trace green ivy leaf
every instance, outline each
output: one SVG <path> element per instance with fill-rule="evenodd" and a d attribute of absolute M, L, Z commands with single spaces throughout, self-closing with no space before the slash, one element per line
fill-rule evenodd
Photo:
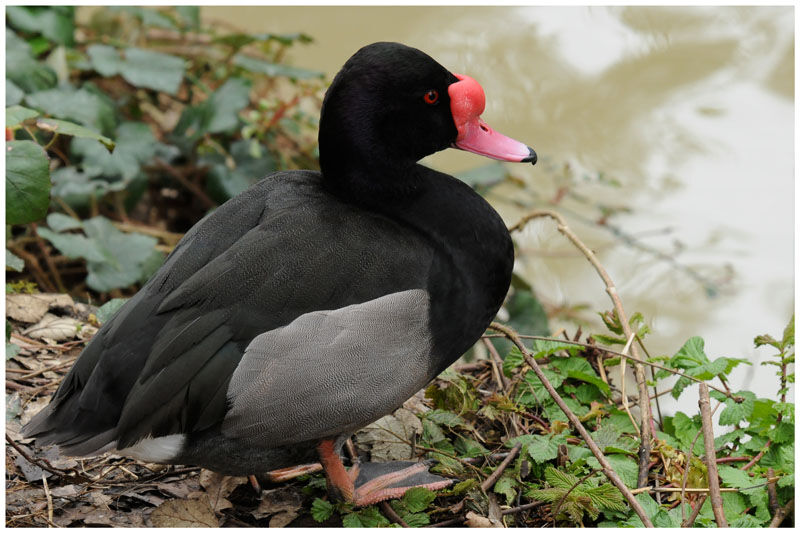
<path fill-rule="evenodd" d="M 200 163 L 211 167 L 208 173 L 207 182 L 207 187 L 210 194 L 214 199 L 221 203 L 237 195 L 267 174 L 277 169 L 276 163 L 267 149 L 253 140 L 237 140 L 230 146 L 230 154 L 235 162 L 235 168 L 230 169 L 225 158 L 218 154 L 202 157 Z M 261 153 L 261 157 L 253 157 L 250 148 L 252 143 L 256 143 Z"/>
<path fill-rule="evenodd" d="M 103 217 L 95 217 L 81 223 L 85 235 L 58 233 L 43 227 L 37 228 L 39 235 L 47 239 L 63 254 L 69 257 L 84 257 L 87 261 L 87 284 L 93 289 L 99 292 L 105 292 L 115 288 L 123 288 L 142 281 L 151 275 L 158 267 L 164 256 L 155 249 L 156 239 L 145 235 L 133 233 L 125 234 L 116 229 L 109 220 Z"/>
<path fill-rule="evenodd" d="M 57 84 L 57 75 L 52 69 L 34 59 L 30 45 L 20 38 L 10 29 L 6 27 L 6 78 L 11 81 L 24 92 L 33 92 L 51 88 Z M 7 100 L 7 104 L 12 103 Z"/>
<path fill-rule="evenodd" d="M 132 47 L 125 50 L 125 59 L 123 69 L 121 73 L 124 79 L 133 85 L 164 92 L 174 95 L 177 93 L 184 76 L 185 64 L 184 59 L 171 55 Z"/>
<path fill-rule="evenodd" d="M 6 79 L 6 105 L 11 106 L 19 104 L 23 100 L 25 93 L 13 82 L 9 79 Z"/>
<path fill-rule="evenodd" d="M 499 162 L 493 162 L 462 172 L 453 175 L 474 189 L 486 189 L 504 181 L 509 174 L 505 165 Z M 528 331 L 526 330 L 516 330 L 519 331 Z"/>
<path fill-rule="evenodd" d="M 81 138 L 93 139 L 101 143 L 111 152 L 114 150 L 115 144 L 112 140 L 88 128 L 75 124 L 71 122 L 57 119 L 47 118 L 36 120 L 37 127 L 56 133 Z"/>
<path fill-rule="evenodd" d="M 65 6 L 49 6 L 37 7 L 7 6 L 6 15 L 10 24 L 14 27 L 29 33 L 41 34 L 50 40 L 63 45 L 70 46 L 74 45 L 74 8 Z"/>
<path fill-rule="evenodd" d="M 116 120 L 116 116 L 112 105 L 103 97 L 84 88 L 76 90 L 69 87 L 61 87 L 59 88 L 36 92 L 26 97 L 26 103 L 30 106 L 40 110 L 49 115 L 62 119 L 75 121 L 102 133 L 107 134 L 113 130 Z"/>
<path fill-rule="evenodd" d="M 15 271 L 20 272 L 24 269 L 24 261 L 13 253 L 6 249 L 6 270 L 11 270 Z"/>
<path fill-rule="evenodd" d="M 314 520 L 318 522 L 323 522 L 329 518 L 332 514 L 334 509 L 333 505 L 327 501 L 317 498 L 312 502 L 311 511 L 311 515 Z"/>
<path fill-rule="evenodd" d="M 128 298 L 113 298 L 100 307 L 95 314 L 97 321 L 101 324 L 103 324 L 112 318 L 128 300 Z"/>
<path fill-rule="evenodd" d="M 40 112 L 19 105 L 15 105 L 6 108 L 6 128 L 13 128 L 19 125 L 26 120 L 38 116 Z"/>
<path fill-rule="evenodd" d="M 51 188 L 48 159 L 43 149 L 37 144 L 31 141 L 6 141 L 6 224 L 22 224 L 35 221 L 44 217 L 49 206 Z"/>
<path fill-rule="evenodd" d="M 277 77 L 281 76 L 296 80 L 324 77 L 324 73 L 290 66 L 286 65 L 273 63 L 241 54 L 236 54 L 233 59 L 233 64 L 248 71 L 259 74 L 264 74 L 271 77 Z"/>

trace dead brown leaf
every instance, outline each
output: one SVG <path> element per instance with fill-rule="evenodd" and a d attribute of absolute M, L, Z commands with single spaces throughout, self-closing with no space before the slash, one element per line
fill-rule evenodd
<path fill-rule="evenodd" d="M 219 521 L 215 516 L 214 512 L 206 501 L 198 500 L 177 500 L 168 500 L 155 509 L 151 512 L 150 519 L 154 527 L 219 527 Z"/>
<path fill-rule="evenodd" d="M 488 518 L 471 511 L 469 511 L 466 516 L 465 526 L 472 528 L 500 528 L 504 527 L 502 522 L 494 521 Z"/>
<path fill-rule="evenodd" d="M 74 308 L 74 303 L 71 297 L 67 294 L 6 294 L 6 314 L 8 318 L 26 323 L 35 323 L 42 319 L 49 309 L 56 308 Z"/>
<path fill-rule="evenodd" d="M 232 507 L 232 503 L 227 498 L 238 486 L 248 482 L 246 477 L 236 476 L 227 476 L 207 470 L 202 470 L 199 477 L 199 482 L 206 492 L 208 502 L 212 509 L 217 512 Z"/>
<path fill-rule="evenodd" d="M 70 317 L 59 317 L 50 313 L 46 313 L 43 318 L 34 325 L 22 331 L 22 333 L 32 339 L 38 339 L 48 341 L 59 342 L 72 339 L 79 336 L 80 331 L 84 328 L 85 324 L 80 321 Z"/>
<path fill-rule="evenodd" d="M 257 520 L 272 516 L 269 523 L 269 527 L 283 527 L 289 524 L 300 514 L 299 512 L 303 505 L 303 497 L 295 488 L 287 486 L 269 490 L 262 491 L 261 496 L 261 500 L 258 507 L 249 513 Z"/>

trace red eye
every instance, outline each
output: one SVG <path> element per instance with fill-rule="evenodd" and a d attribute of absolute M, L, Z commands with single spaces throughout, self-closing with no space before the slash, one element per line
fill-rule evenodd
<path fill-rule="evenodd" d="M 439 98 L 438 92 L 435 90 L 429 90 L 426 94 L 425 92 L 424 99 L 425 103 L 430 104 L 435 104 L 438 100 L 438 96 Z"/>

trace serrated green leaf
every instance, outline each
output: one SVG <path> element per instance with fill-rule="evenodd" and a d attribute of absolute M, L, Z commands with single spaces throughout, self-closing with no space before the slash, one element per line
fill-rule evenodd
<path fill-rule="evenodd" d="M 429 420 L 437 424 L 449 427 L 463 427 L 468 428 L 472 426 L 458 414 L 448 411 L 437 409 L 426 412 L 424 416 Z"/>
<path fill-rule="evenodd" d="M 342 516 L 342 526 L 345 528 L 360 528 L 367 527 L 361 522 L 360 518 L 357 513 L 350 513 Z"/>
<path fill-rule="evenodd" d="M 764 523 L 753 516 L 748 514 L 739 514 L 733 520 L 729 520 L 728 524 L 730 528 L 755 528 L 764 527 Z"/>
<path fill-rule="evenodd" d="M 323 522 L 329 518 L 332 515 L 334 508 L 332 504 L 326 501 L 317 498 L 312 502 L 311 511 L 311 515 L 314 520 L 318 522 Z"/>
<path fill-rule="evenodd" d="M 464 457 L 478 457 L 486 455 L 490 452 L 477 441 L 459 435 L 455 441 L 454 445 L 455 449 L 459 456 Z"/>
<path fill-rule="evenodd" d="M 567 489 L 568 490 L 577 484 L 580 478 L 569 473 L 555 468 L 549 465 L 545 471 L 545 478 L 548 484 L 555 488 Z"/>
<path fill-rule="evenodd" d="M 399 516 L 403 519 L 409 527 L 413 528 L 417 528 L 425 526 L 430 523 L 430 518 L 427 514 L 423 512 L 417 513 L 404 513 Z"/>
<path fill-rule="evenodd" d="M 522 451 L 527 453 L 535 463 L 544 463 L 557 457 L 560 440 L 551 438 L 544 435 L 523 435 L 506 441 L 505 446 L 510 448 L 520 442 L 523 446 Z"/>
<path fill-rule="evenodd" d="M 755 394 L 749 391 L 740 391 L 735 394 L 744 398 L 743 403 L 737 403 L 732 399 L 726 399 L 725 404 L 725 409 L 721 412 L 719 420 L 719 425 L 734 425 L 746 419 L 752 415 L 756 398 Z"/>
<path fill-rule="evenodd" d="M 6 128 L 12 128 L 18 126 L 24 121 L 39 115 L 38 111 L 17 105 L 15 105 L 6 108 Z"/>
<path fill-rule="evenodd" d="M 580 352 L 584 349 L 582 346 L 553 340 L 547 340 L 535 339 L 531 348 L 534 358 L 540 358 L 548 356 L 561 351 L 567 351 L 570 355 L 574 355 Z"/>
<path fill-rule="evenodd" d="M 401 500 L 409 512 L 414 513 L 422 512 L 433 502 L 437 495 L 433 491 L 419 487 L 413 487 L 404 494 Z"/>
<path fill-rule="evenodd" d="M 515 498 L 516 498 L 517 492 L 516 488 L 518 484 L 516 480 L 509 475 L 503 475 L 495 484 L 493 491 L 498 494 L 505 496 L 507 505 L 511 505 Z"/>
<path fill-rule="evenodd" d="M 624 511 L 628 508 L 621 494 L 617 488 L 610 484 L 605 483 L 596 487 L 589 487 L 581 486 L 581 492 L 589 497 L 594 505 L 599 508 L 607 510 Z"/>
<path fill-rule="evenodd" d="M 549 404 L 553 401 L 542 383 L 532 371 L 526 372 L 522 381 L 517 390 L 517 394 L 515 398 L 515 402 L 525 406 L 531 407 Z M 554 388 L 560 387 L 563 382 L 564 376 L 548 368 L 543 368 L 542 372 Z"/>
<path fill-rule="evenodd" d="M 360 524 L 361 525 L 345 525 L 345 527 L 385 527 L 390 525 L 389 520 L 383 516 L 377 508 L 373 506 L 369 506 L 347 516 L 356 515 Z"/>
<path fill-rule="evenodd" d="M 724 485 L 735 488 L 748 488 L 753 486 L 759 484 L 759 480 L 750 477 L 747 472 L 724 464 L 717 465 L 719 475 Z"/>
<path fill-rule="evenodd" d="M 20 272 L 24 269 L 25 264 L 23 260 L 11 252 L 6 248 L 6 270 L 11 270 L 15 271 Z"/>
<path fill-rule="evenodd" d="M 628 488 L 636 488 L 638 477 L 638 465 L 636 460 L 630 456 L 617 454 L 611 454 L 606 457 L 613 469 L 620 477 Z M 599 462 L 597 466 L 599 467 Z"/>
<path fill-rule="evenodd" d="M 41 146 L 31 141 L 6 141 L 6 224 L 22 224 L 39 220 L 46 215 L 50 199 L 50 187 L 49 161 Z"/>
<path fill-rule="evenodd" d="M 794 424 L 781 421 L 775 428 L 771 435 L 772 440 L 777 444 L 793 441 L 795 432 L 794 429 Z"/>
<path fill-rule="evenodd" d="M 777 482 L 777 486 L 781 488 L 794 487 L 794 475 L 793 473 L 781 477 Z"/>

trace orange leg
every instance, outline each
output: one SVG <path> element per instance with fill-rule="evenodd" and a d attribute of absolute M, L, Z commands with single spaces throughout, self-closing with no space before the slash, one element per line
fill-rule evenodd
<path fill-rule="evenodd" d="M 319 463 L 308 464 L 300 465 L 269 471 L 266 475 L 271 482 L 275 483 L 284 482 L 293 479 L 302 475 L 316 473 L 323 469 L 322 465 Z"/>
<path fill-rule="evenodd" d="M 439 477 L 427 472 L 428 464 L 403 462 L 389 463 L 365 463 L 361 469 L 356 466 L 347 471 L 335 449 L 333 440 L 323 440 L 318 444 L 317 449 L 328 484 L 332 496 L 351 502 L 357 506 L 366 506 L 389 499 L 402 497 L 405 492 L 414 487 L 423 487 L 434 491 L 451 485 L 452 480 Z M 359 476 L 360 470 L 363 475 Z"/>

